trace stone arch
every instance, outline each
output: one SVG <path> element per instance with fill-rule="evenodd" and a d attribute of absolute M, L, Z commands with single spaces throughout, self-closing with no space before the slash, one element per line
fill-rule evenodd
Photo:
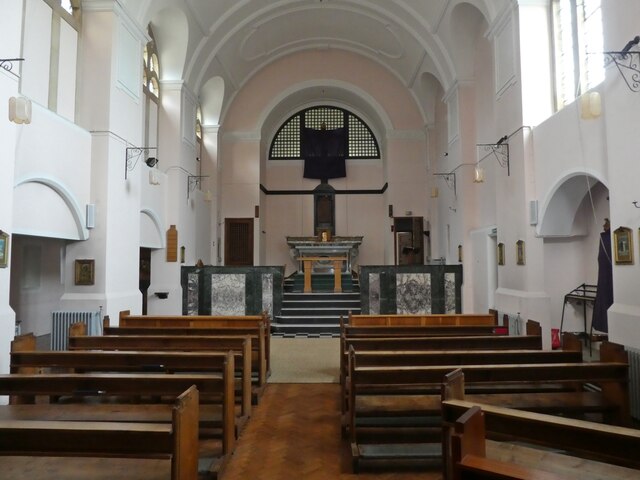
<path fill-rule="evenodd" d="M 159 242 L 159 248 L 165 248 L 166 244 L 165 239 L 163 223 L 157 213 L 153 210 L 149 208 L 141 208 L 140 213 L 144 215 L 150 219 L 157 233 Z"/>
<path fill-rule="evenodd" d="M 89 238 L 89 231 L 85 228 L 86 222 L 85 215 L 87 214 L 81 208 L 72 192 L 65 186 L 56 180 L 51 178 L 34 176 L 21 179 L 15 184 L 14 189 L 33 183 L 42 185 L 51 189 L 63 200 L 68 209 L 68 212 L 71 216 L 76 227 L 79 240 L 85 240 Z"/>
<path fill-rule="evenodd" d="M 589 172 L 581 170 L 576 170 L 567 173 L 554 184 L 545 198 L 541 210 L 537 234 L 543 237 L 572 237 L 586 235 L 586 226 L 577 220 L 577 213 L 583 201 L 593 187 L 599 183 L 608 188 L 605 181 L 594 172 Z"/>

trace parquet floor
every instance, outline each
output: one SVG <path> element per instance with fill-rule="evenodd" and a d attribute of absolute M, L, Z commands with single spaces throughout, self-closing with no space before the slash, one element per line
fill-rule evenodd
<path fill-rule="evenodd" d="M 252 417 L 237 444 L 235 452 L 222 475 L 223 480 L 330 480 L 334 479 L 385 480 L 432 480 L 441 479 L 440 473 L 421 470 L 377 473 L 371 472 L 352 474 L 348 443 L 340 438 L 339 384 L 268 384 L 259 405 L 253 409 Z"/>

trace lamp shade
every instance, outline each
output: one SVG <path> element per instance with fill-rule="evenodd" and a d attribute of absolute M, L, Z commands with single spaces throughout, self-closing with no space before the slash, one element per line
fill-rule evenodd
<path fill-rule="evenodd" d="M 9 97 L 9 120 L 17 124 L 27 124 L 31 123 L 32 103 L 28 98 L 22 97 Z"/>
<path fill-rule="evenodd" d="M 478 166 L 476 166 L 474 172 L 474 178 L 473 182 L 476 183 L 483 183 L 485 178 L 485 174 L 484 169 Z"/>

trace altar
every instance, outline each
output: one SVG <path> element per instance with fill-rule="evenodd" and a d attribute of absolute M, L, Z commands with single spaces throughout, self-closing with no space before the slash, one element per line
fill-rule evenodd
<path fill-rule="evenodd" d="M 303 272 L 303 261 L 304 257 L 344 257 L 345 261 L 342 264 L 344 273 L 349 273 L 355 268 L 357 260 L 359 246 L 361 245 L 364 236 L 337 236 L 333 237 L 328 241 L 320 241 L 318 237 L 299 237 L 287 236 L 286 240 L 290 250 L 290 255 L 298 264 L 298 270 Z M 328 261 L 325 263 L 321 261 L 315 261 L 313 264 L 313 273 L 333 273 L 333 261 Z"/>

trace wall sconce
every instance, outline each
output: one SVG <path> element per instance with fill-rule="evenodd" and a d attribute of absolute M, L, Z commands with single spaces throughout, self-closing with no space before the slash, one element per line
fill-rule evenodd
<path fill-rule="evenodd" d="M 640 92 L 640 50 L 635 50 L 631 51 L 631 48 L 640 44 L 640 36 L 636 36 L 629 41 L 621 51 L 608 51 L 603 53 L 607 58 L 607 67 L 612 61 L 615 65 L 622 76 L 629 89 L 634 92 Z"/>
<path fill-rule="evenodd" d="M 25 97 L 10 97 L 9 100 L 8 116 L 10 121 L 19 124 L 30 124 L 32 115 L 32 101 Z"/>
<path fill-rule="evenodd" d="M 185 246 L 181 246 L 180 249 L 180 263 L 185 263 L 185 253 L 186 249 Z"/>
<path fill-rule="evenodd" d="M 438 198 L 439 194 L 439 189 L 436 187 L 432 187 L 430 197 L 433 198 Z"/>
<path fill-rule="evenodd" d="M 143 153 L 147 154 L 151 151 L 157 150 L 157 147 L 126 147 L 125 166 L 125 181 L 127 178 L 127 172 L 134 169 Z M 150 157 L 144 162 L 151 167 L 157 163 L 157 158 L 153 157 Z M 150 162 L 153 165 L 149 165 Z"/>
<path fill-rule="evenodd" d="M 213 196 L 211 191 L 209 190 L 207 190 L 204 198 L 205 202 L 212 202 Z"/>

